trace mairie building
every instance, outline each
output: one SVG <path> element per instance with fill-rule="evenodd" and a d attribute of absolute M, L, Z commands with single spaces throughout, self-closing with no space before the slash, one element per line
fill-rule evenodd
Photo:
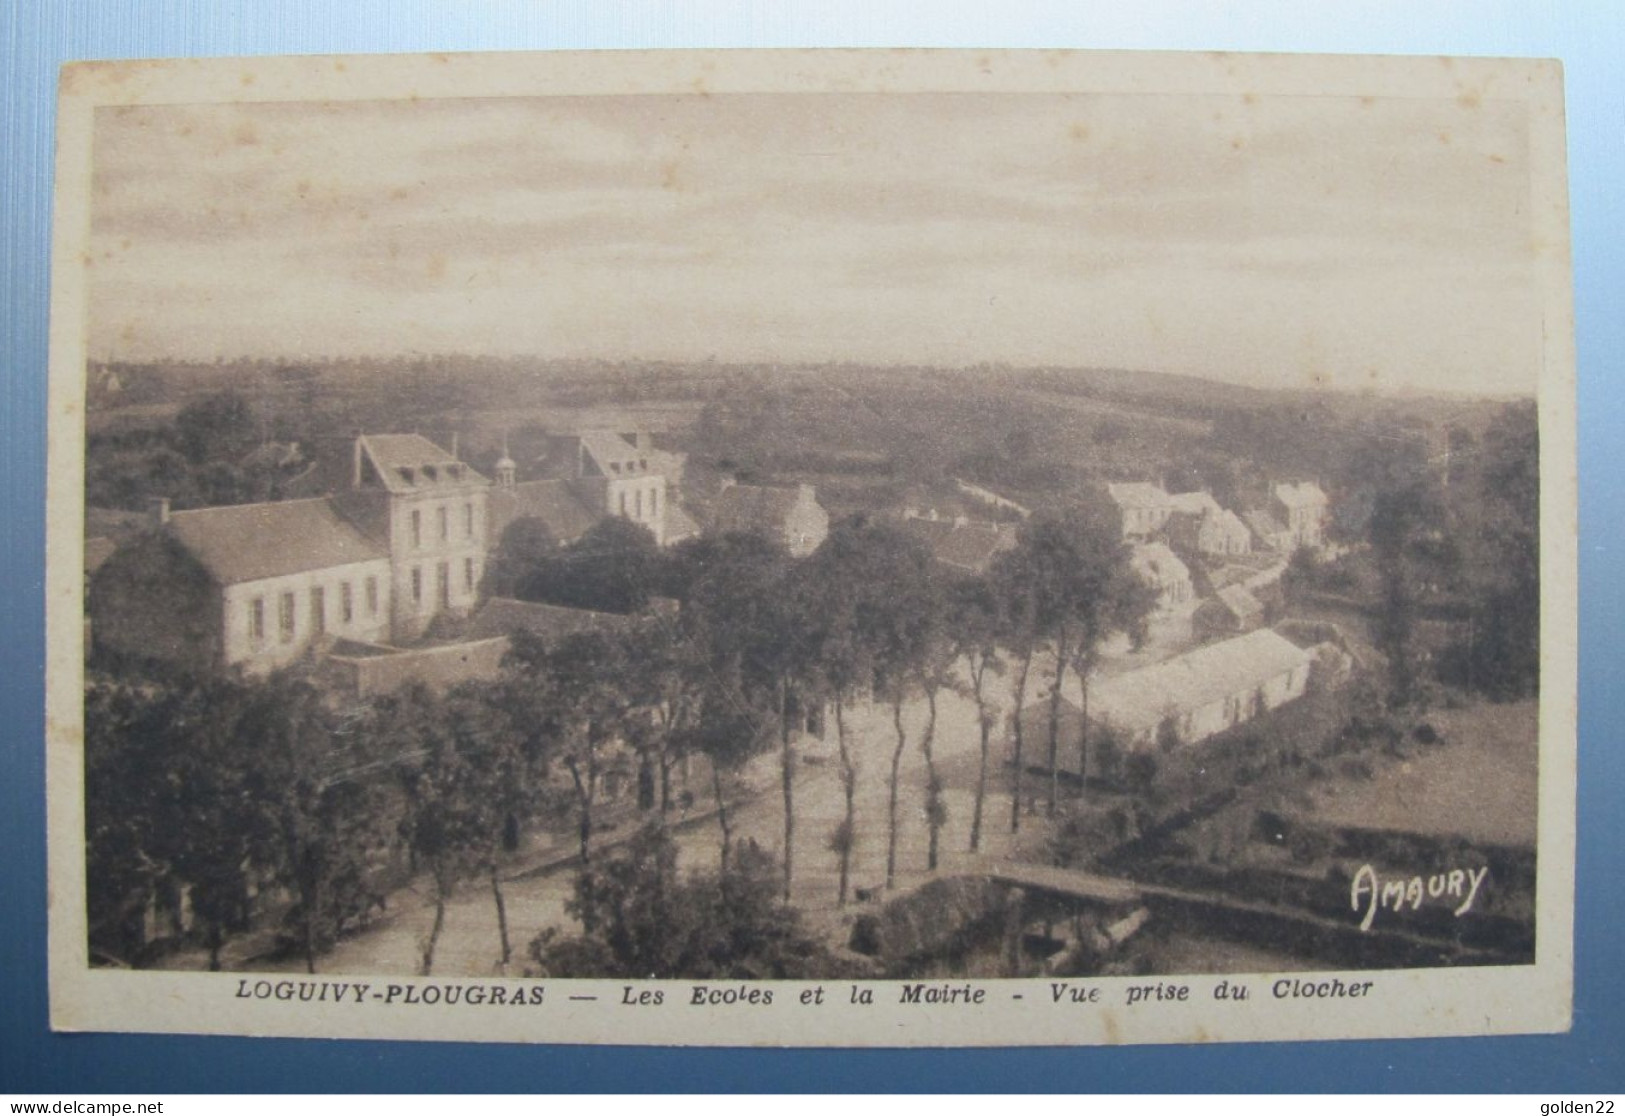
<path fill-rule="evenodd" d="M 230 669 L 261 675 L 316 651 L 390 650 L 433 636 L 439 619 L 462 620 L 478 609 L 487 559 L 516 515 L 546 516 L 564 541 L 605 515 L 619 515 L 650 527 L 662 543 L 690 532 L 691 523 L 677 508 L 651 447 L 610 434 L 581 437 L 578 472 L 567 488 L 515 483 L 513 462 L 499 460 L 495 482 L 432 441 L 417 434 L 357 435 L 345 482 L 327 496 L 181 511 L 155 500 L 147 526 L 100 563 L 88 585 L 86 606 L 98 652 L 201 670 Z"/>

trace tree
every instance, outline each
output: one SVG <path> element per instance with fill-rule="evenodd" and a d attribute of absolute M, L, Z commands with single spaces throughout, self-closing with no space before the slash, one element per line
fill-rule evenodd
<path fill-rule="evenodd" d="M 859 615 L 859 637 L 872 658 L 874 693 L 891 706 L 895 738 L 889 766 L 887 828 L 886 887 L 895 885 L 901 759 L 907 744 L 902 710 L 909 696 L 930 688 L 932 710 L 939 661 L 932 653 L 942 645 L 941 600 L 935 581 L 934 560 L 922 543 L 888 524 L 870 525 L 874 570 L 869 605 Z M 929 747 L 929 734 L 934 733 L 934 719 L 927 727 L 924 747 Z"/>
<path fill-rule="evenodd" d="M 622 614 L 639 612 L 647 606 L 661 579 L 662 559 L 653 535 L 643 526 L 616 516 L 601 519 L 575 542 L 519 578 L 515 594 L 522 599 Z"/>
<path fill-rule="evenodd" d="M 1419 657 L 1414 635 L 1420 597 L 1434 579 L 1428 568 L 1440 569 L 1453 563 L 1449 555 L 1452 545 L 1443 528 L 1443 512 L 1435 491 L 1421 481 L 1377 492 L 1369 525 L 1370 541 L 1377 568 L 1380 588 L 1374 635 L 1379 650 L 1386 656 L 1388 668 L 1388 704 L 1397 709 L 1417 699 Z"/>
<path fill-rule="evenodd" d="M 628 682 L 629 658 L 626 640 L 638 637 L 592 630 L 573 633 L 551 646 L 530 633 L 516 632 L 506 662 L 514 676 L 510 683 L 529 689 L 534 696 L 545 695 L 547 704 L 542 723 L 531 730 L 533 750 L 542 738 L 549 759 L 562 765 L 570 777 L 578 812 L 579 857 L 584 868 L 590 863 L 595 809 L 603 778 L 613 761 L 612 748 L 635 731 L 636 708 Z"/>
<path fill-rule="evenodd" d="M 821 605 L 808 619 L 813 626 L 811 659 L 815 691 L 833 705 L 843 800 L 843 816 L 831 834 L 828 845 L 838 858 L 837 905 L 845 906 L 850 886 L 851 862 L 857 839 L 855 799 L 859 771 L 852 751 L 846 716 L 847 707 L 873 679 L 872 651 L 860 630 L 859 615 L 868 603 L 872 553 L 871 540 L 863 520 L 849 519 L 838 522 L 805 567 L 809 596 Z"/>
<path fill-rule="evenodd" d="M 533 942 L 530 951 L 546 976 L 625 979 L 802 979 L 828 972 L 828 951 L 801 929 L 796 912 L 778 899 L 774 882 L 776 868 L 769 856 L 748 842 L 729 867 L 716 874 L 700 873 L 684 877 L 678 870 L 676 846 L 668 830 L 651 825 L 634 836 L 623 852 L 583 873 L 569 908 L 585 929 L 578 938 L 564 939 L 546 932 Z"/>
<path fill-rule="evenodd" d="M 1058 796 L 1060 707 L 1074 629 L 1072 623 L 1072 570 L 1078 558 L 1070 525 L 1058 517 L 1048 516 L 1028 520 L 1018 538 L 1017 549 L 1024 552 L 1024 565 L 1031 587 L 1034 629 L 1041 641 L 1048 644 L 1054 663 L 1048 696 L 1048 726 L 1046 767 L 1049 773 L 1046 813 L 1054 815 Z"/>
<path fill-rule="evenodd" d="M 947 627 L 953 637 L 955 654 L 964 661 L 978 715 L 979 741 L 978 770 L 969 840 L 970 852 L 979 852 L 987 785 L 991 730 L 996 721 L 998 707 L 987 692 L 988 676 L 1002 674 L 1003 667 L 999 651 L 1001 620 L 1000 602 L 996 588 L 988 577 L 961 579 L 951 589 Z"/>
<path fill-rule="evenodd" d="M 385 700 L 379 710 L 381 730 L 400 751 L 397 772 L 408 804 L 401 829 L 417 863 L 427 866 L 435 886 L 435 919 L 423 948 L 421 974 L 430 974 L 447 904 L 460 878 L 483 873 L 489 883 L 496 912 L 501 965 L 507 965 L 511 956 L 505 900 L 499 879 L 505 840 L 510 825 L 529 805 L 525 768 L 515 736 L 484 686 L 465 685 L 442 697 L 416 685 Z"/>
<path fill-rule="evenodd" d="M 1464 483 L 1451 486 L 1449 500 L 1458 507 L 1454 520 L 1471 562 L 1468 567 L 1472 598 L 1465 646 L 1460 653 L 1465 684 L 1500 700 L 1530 695 L 1538 690 L 1540 653 L 1539 449 L 1538 418 L 1533 402 L 1507 404 L 1490 424 L 1479 447 L 1476 468 L 1462 469 Z"/>
<path fill-rule="evenodd" d="M 772 744 L 772 732 L 767 719 L 745 705 L 737 688 L 720 680 L 707 689 L 703 698 L 703 715 L 691 721 L 683 732 L 685 749 L 706 757 L 711 769 L 712 787 L 720 836 L 719 869 L 725 876 L 729 872 L 733 841 L 730 809 L 734 793 L 732 785 L 746 762 Z"/>
<path fill-rule="evenodd" d="M 486 563 L 483 595 L 487 597 L 517 597 L 521 585 L 534 584 L 539 579 L 545 579 L 548 566 L 559 557 L 557 540 L 546 521 L 537 517 L 521 517 L 512 521 L 504 530 L 497 546 Z"/>
<path fill-rule="evenodd" d="M 87 927 L 90 949 L 137 966 L 146 947 L 144 915 L 150 903 L 169 882 L 170 872 L 159 848 L 163 827 L 162 810 L 157 800 L 168 776 L 160 757 L 167 728 L 175 722 L 181 695 L 170 688 L 91 680 L 85 695 L 85 810 Z"/>
<path fill-rule="evenodd" d="M 158 752 L 153 758 L 165 776 L 153 800 L 158 812 L 153 846 L 187 890 L 194 921 L 202 925 L 210 972 L 221 969 L 221 949 L 228 934 L 248 926 L 251 883 L 274 861 L 263 820 L 245 807 L 247 758 L 243 753 L 241 720 L 249 706 L 242 684 L 230 679 L 214 679 L 189 686 L 169 708 L 170 722 L 152 736 Z"/>
<path fill-rule="evenodd" d="M 393 762 L 387 739 L 348 726 L 341 732 L 318 690 L 305 679 L 285 671 L 247 689 L 247 707 L 238 723 L 243 751 L 249 759 L 245 798 L 275 843 L 275 879 L 296 897 L 286 916 L 312 974 L 319 954 L 328 949 L 347 926 L 383 903 L 374 881 L 374 862 L 388 847 L 395 820 L 381 779 Z"/>
<path fill-rule="evenodd" d="M 1120 536 L 1105 509 L 1084 504 L 1060 514 L 1030 519 L 1018 539 L 1019 562 L 1031 585 L 1033 628 L 1051 645 L 1055 663 L 1048 696 L 1049 707 L 1047 764 L 1049 772 L 1047 813 L 1054 814 L 1058 797 L 1061 699 L 1068 669 L 1077 675 L 1081 691 L 1080 764 L 1080 793 L 1087 775 L 1088 747 L 1088 676 L 1096 659 L 1100 643 L 1114 631 L 1139 632 L 1154 604 L 1154 594 L 1131 572 Z"/>
<path fill-rule="evenodd" d="M 176 416 L 174 423 L 177 444 L 189 462 L 198 465 L 217 460 L 237 460 L 258 441 L 259 428 L 251 406 L 243 396 L 230 389 L 212 394 L 185 406 Z"/>
<path fill-rule="evenodd" d="M 627 642 L 629 694 L 634 705 L 649 712 L 649 718 L 632 740 L 640 756 L 640 808 L 657 808 L 657 820 L 663 825 L 672 805 L 671 778 L 673 766 L 683 758 L 690 738 L 688 731 L 699 718 L 709 681 L 702 640 L 696 630 L 697 616 L 680 611 L 676 616 L 655 613 L 641 638 Z M 647 785 L 647 800 L 642 796 Z"/>
<path fill-rule="evenodd" d="M 1069 583 L 1070 617 L 1075 627 L 1071 666 L 1079 682 L 1080 703 L 1078 795 L 1085 798 L 1090 767 L 1089 677 L 1096 663 L 1101 643 L 1115 632 L 1128 632 L 1137 647 L 1143 641 L 1147 619 L 1155 607 L 1157 593 L 1131 570 L 1126 547 L 1121 544 L 1116 529 L 1102 518 L 1080 516 L 1073 520 L 1077 558 Z"/>
<path fill-rule="evenodd" d="M 703 634 L 706 667 L 743 708 L 755 711 L 758 717 L 769 710 L 778 735 L 784 827 L 782 862 L 784 895 L 788 899 L 793 878 L 795 821 L 794 784 L 796 758 L 790 711 L 809 696 L 810 645 L 803 580 L 796 575 L 796 566 L 781 547 L 749 535 L 728 535 L 702 547 L 689 548 L 677 557 L 681 568 L 671 578 L 687 592 L 684 609 L 696 612 L 694 631 Z"/>
<path fill-rule="evenodd" d="M 1033 662 L 1041 641 L 1038 592 L 1031 554 L 1028 548 L 1019 547 L 998 556 L 989 571 L 988 580 L 998 607 L 997 637 L 1000 644 L 1013 657 L 1016 664 L 1012 709 L 1010 715 L 1012 739 L 1011 833 L 1019 832 L 1024 778 L 1024 729 L 1022 717 Z"/>

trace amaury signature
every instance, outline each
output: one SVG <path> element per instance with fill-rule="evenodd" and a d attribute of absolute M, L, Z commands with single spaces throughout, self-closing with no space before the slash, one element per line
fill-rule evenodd
<path fill-rule="evenodd" d="M 1360 926 L 1362 931 L 1369 931 L 1379 909 L 1398 912 L 1408 908 L 1416 911 L 1427 900 L 1456 901 L 1454 913 L 1457 918 L 1468 912 L 1489 872 L 1488 866 L 1474 869 L 1455 869 L 1430 875 L 1381 879 L 1371 864 L 1365 864 L 1355 873 L 1350 886 L 1350 906 L 1356 912 L 1364 911 Z"/>

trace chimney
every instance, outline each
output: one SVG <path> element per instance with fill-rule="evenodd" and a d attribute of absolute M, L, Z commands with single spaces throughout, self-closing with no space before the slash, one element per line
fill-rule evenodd
<path fill-rule="evenodd" d="M 149 509 L 153 526 L 160 528 L 168 524 L 171 516 L 171 499 L 166 496 L 149 498 Z"/>
<path fill-rule="evenodd" d="M 459 432 L 453 430 L 451 441 L 450 453 L 453 460 L 460 460 L 459 453 Z"/>
<path fill-rule="evenodd" d="M 358 428 L 354 433 L 353 454 L 353 465 L 352 488 L 360 488 L 362 483 L 363 461 L 363 435 Z"/>

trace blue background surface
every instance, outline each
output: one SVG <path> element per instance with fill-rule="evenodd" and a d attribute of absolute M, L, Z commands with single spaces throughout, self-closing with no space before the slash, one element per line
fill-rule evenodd
<path fill-rule="evenodd" d="M 856 0 L 764 4 L 482 0 L 5 0 L 0 18 L 0 194 L 4 212 L 0 341 L 0 1093 L 259 1091 L 807 1090 L 1506 1091 L 1561 1093 L 1625 1089 L 1625 890 L 1622 886 L 1625 657 L 1608 633 L 1621 631 L 1621 586 L 1613 556 L 1625 547 L 1625 489 L 1618 483 L 1625 342 L 1625 150 L 1625 25 L 1615 1 L 1553 3 L 1347 0 L 1331 6 L 1286 0 L 1168 0 L 906 4 Z M 950 1052 L 733 1051 L 532 1047 L 50 1034 L 47 1028 L 43 750 L 44 431 L 54 92 L 58 64 L 71 59 L 205 55 L 610 48 L 791 46 L 1202 49 L 1560 57 L 1566 66 L 1579 368 L 1581 651 L 1576 1015 L 1571 1035 L 1464 1040 Z"/>

